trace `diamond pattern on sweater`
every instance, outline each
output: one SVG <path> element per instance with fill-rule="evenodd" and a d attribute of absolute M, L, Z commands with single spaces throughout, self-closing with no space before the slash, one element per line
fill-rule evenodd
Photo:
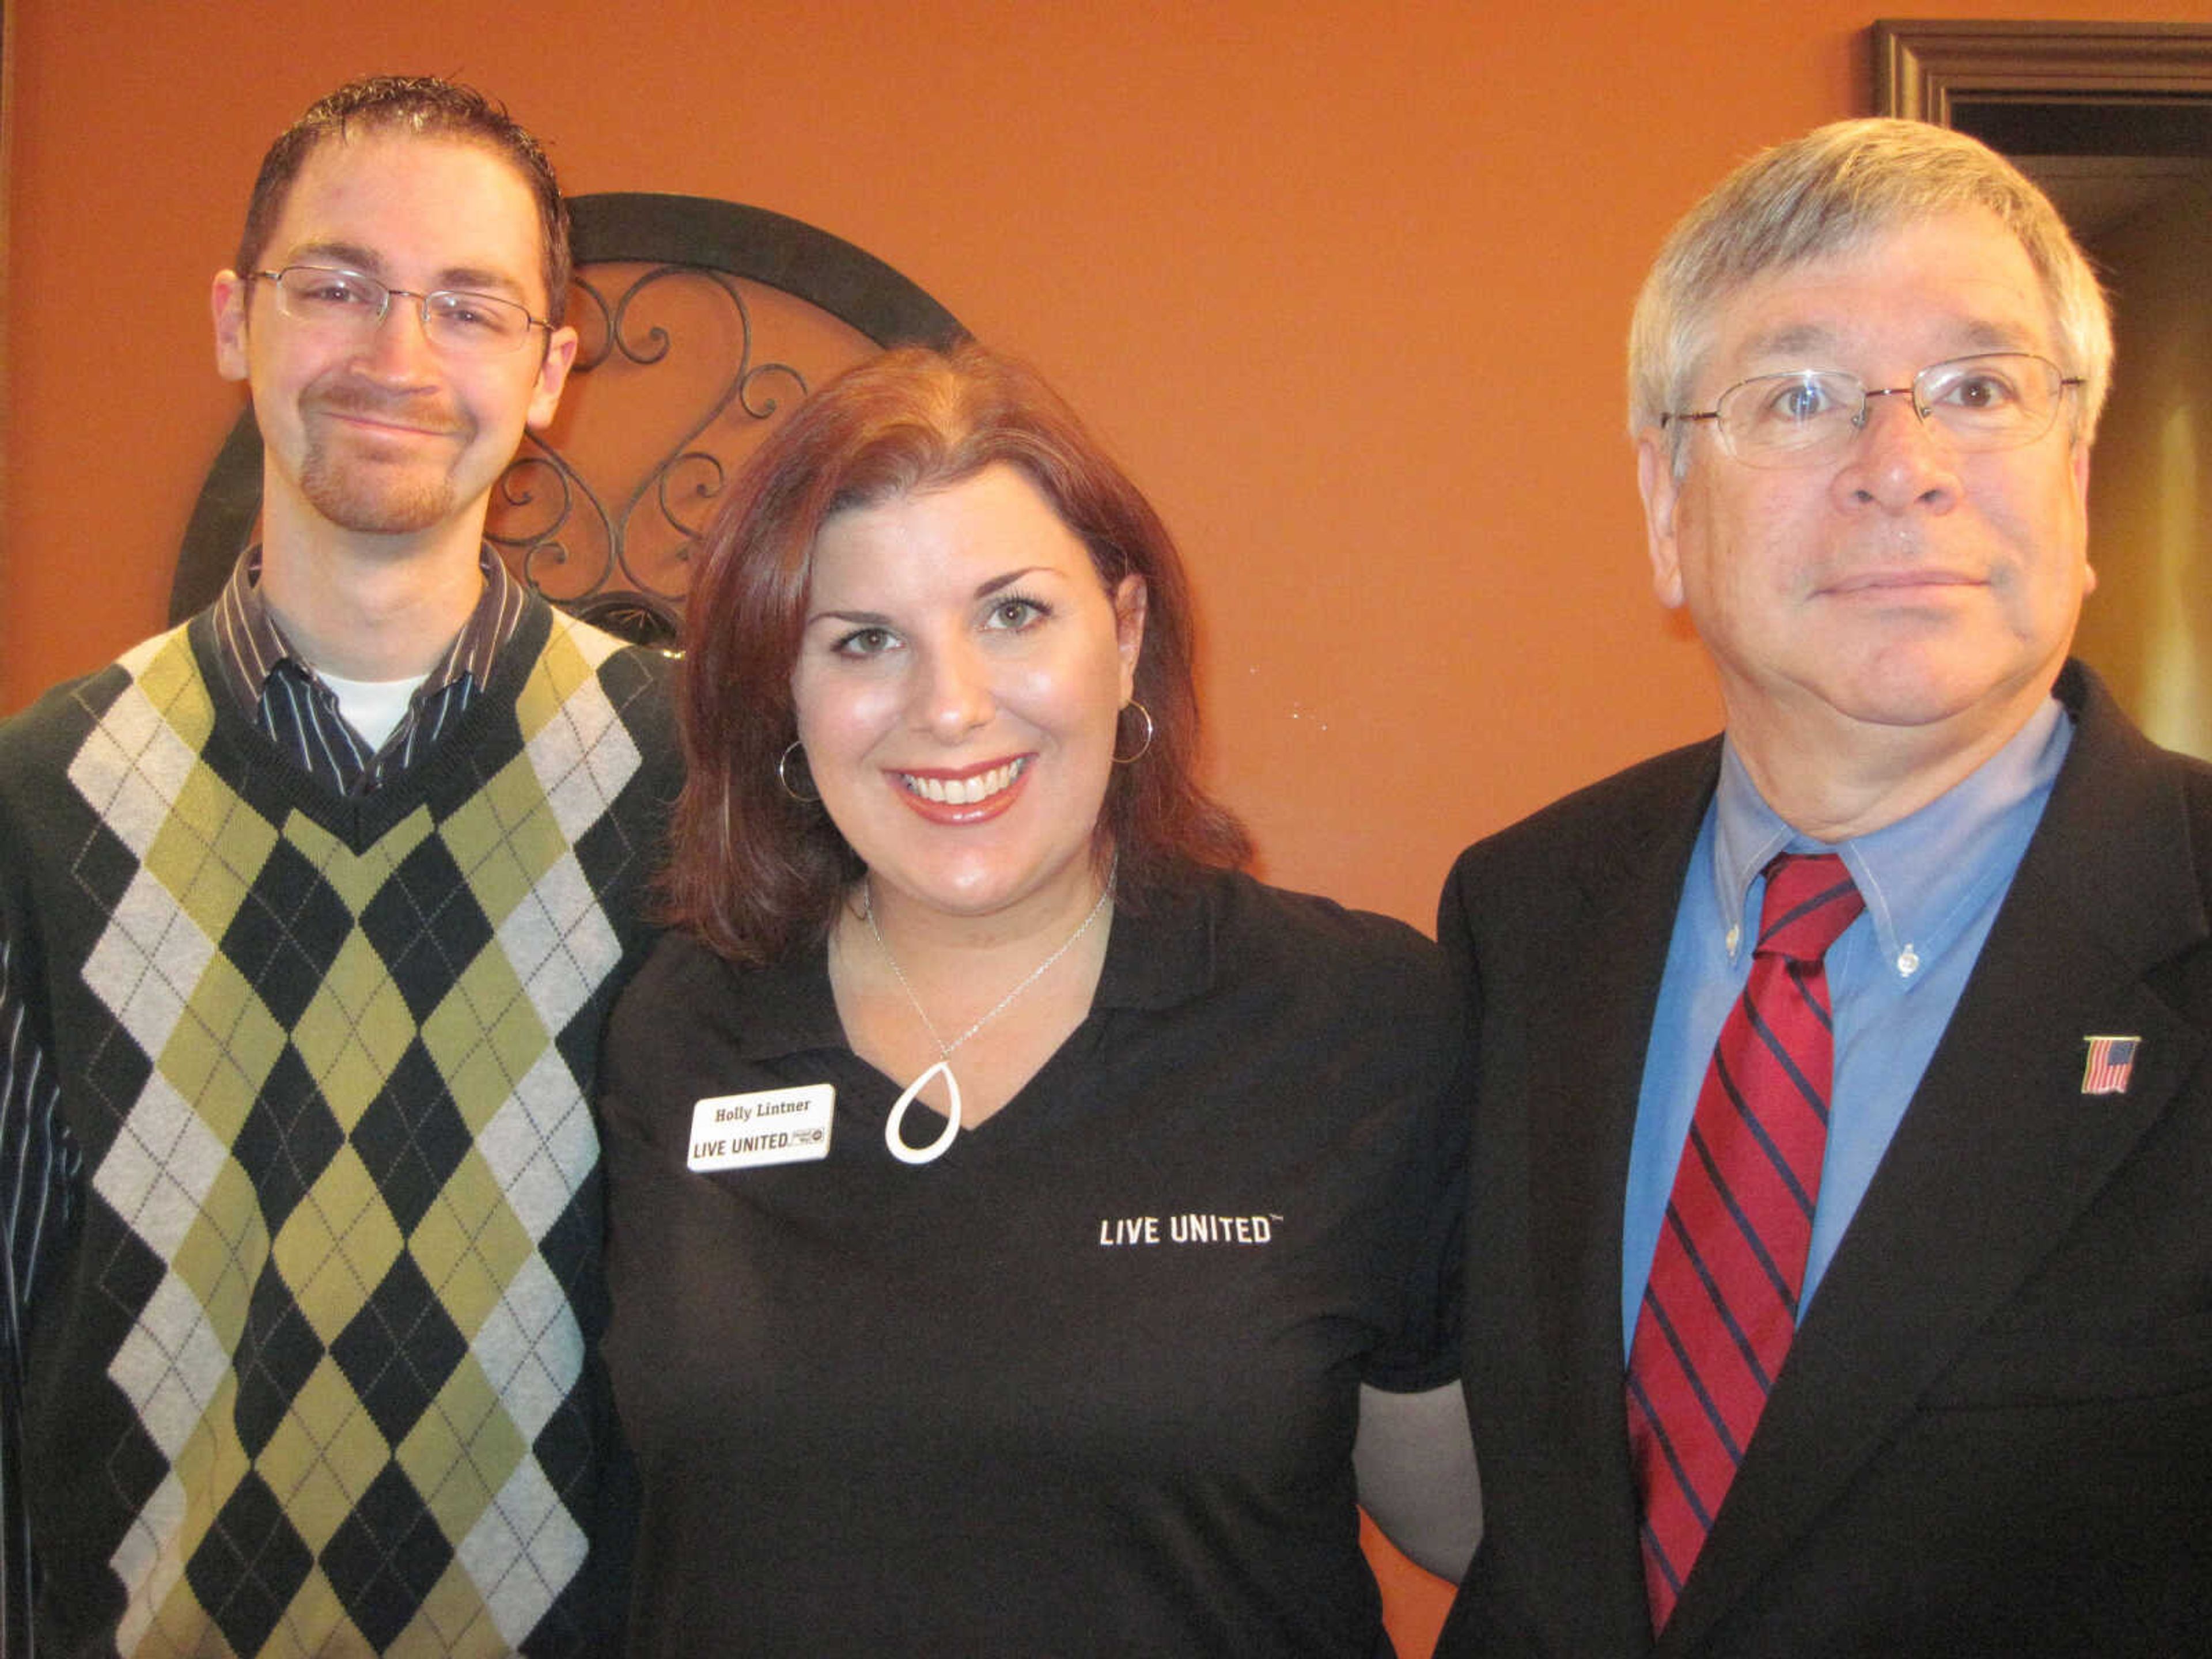
<path fill-rule="evenodd" d="M 550 1049 L 539 1057 L 477 1137 L 477 1147 L 499 1188 L 517 1212 L 550 1217 L 562 1215 L 596 1165 L 599 1143 L 588 1105 L 568 1083 L 570 1073 L 557 1054 Z"/>
<path fill-rule="evenodd" d="M 245 1330 L 238 1344 L 234 1364 L 239 1382 L 234 1415 L 241 1443 L 248 1455 L 258 1458 L 289 1415 L 307 1382 L 323 1361 L 327 1347 L 302 1313 L 280 1275 L 271 1267 L 264 1269 L 252 1297 Z"/>
<path fill-rule="evenodd" d="M 325 1342 L 335 1343 L 384 1279 L 404 1248 L 398 1231 L 356 1153 L 345 1147 L 275 1237 L 271 1260 L 309 1321 Z"/>
<path fill-rule="evenodd" d="M 136 1109 L 93 1176 L 94 1189 L 164 1260 L 173 1261 L 179 1254 L 228 1158 L 225 1145 L 194 1111 L 191 1103 L 161 1075 L 150 1076 Z"/>
<path fill-rule="evenodd" d="M 252 1295 L 270 1255 L 270 1240 L 246 1170 L 233 1158 L 225 1160 L 170 1264 L 173 1274 L 191 1293 L 219 1340 L 228 1348 L 240 1338 L 248 1318 Z"/>
<path fill-rule="evenodd" d="M 411 1431 L 455 1370 L 467 1357 L 467 1345 L 410 1255 L 399 1252 L 366 1301 L 331 1346 L 331 1352 L 387 1442 L 396 1447 Z"/>
<path fill-rule="evenodd" d="M 642 757 L 595 673 L 617 647 L 609 635 L 568 629 L 550 641 L 538 668 L 518 703 L 517 716 L 526 740 L 526 754 L 556 819 L 563 839 L 571 844 L 609 817 L 614 802 L 638 770 Z"/>
<path fill-rule="evenodd" d="M 196 765 L 182 781 L 170 816 L 155 833 L 145 855 L 145 865 L 210 938 L 220 938 L 253 896 L 253 886 L 276 845 L 276 834 L 266 820 L 246 806 L 207 767 Z M 235 960 L 252 963 L 252 956 L 240 956 Z"/>
<path fill-rule="evenodd" d="M 184 788 L 213 724 L 213 707 L 198 681 L 181 629 L 145 642 L 120 660 L 136 674 L 70 760 L 69 781 L 107 832 L 118 836 L 137 860 L 143 861 Z"/>
<path fill-rule="evenodd" d="M 202 1607 L 237 1652 L 259 1652 L 313 1568 L 313 1559 L 265 1483 L 250 1469 L 242 1476 L 185 1568 L 185 1577 Z"/>
<path fill-rule="evenodd" d="M 580 1571 L 586 1553 L 586 1539 L 537 1462 L 525 1459 L 462 1543 L 459 1555 L 495 1621 L 501 1640 L 509 1648 L 520 1643 L 553 1592 Z"/>
<path fill-rule="evenodd" d="M 220 937 L 223 958 L 249 978 L 255 995 L 270 1017 L 285 1029 L 294 1027 L 331 967 L 334 953 L 349 937 L 349 911 L 308 857 L 288 839 L 275 842 L 252 888 Z"/>
<path fill-rule="evenodd" d="M 410 1239 L 410 1252 L 456 1326 L 472 1346 L 518 1273 L 524 1271 L 538 1243 L 517 1220 L 483 1158 L 473 1152 L 460 1163 Z"/>
<path fill-rule="evenodd" d="M 158 1056 L 183 1014 L 191 993 L 216 957 L 216 943 L 198 929 L 155 876 L 142 868 L 132 879 L 82 970 L 85 982 L 144 1054 Z"/>
<path fill-rule="evenodd" d="M 415 1608 L 436 1584 L 453 1556 L 453 1547 L 423 1507 L 420 1495 L 399 1468 L 387 1466 L 345 1520 L 322 1553 L 319 1563 L 356 1627 L 378 1650 L 389 1646 L 413 1618 Z"/>
<path fill-rule="evenodd" d="M 305 1543 L 319 1553 L 335 1532 L 346 1511 L 362 1498 L 376 1474 L 388 1460 L 390 1446 L 336 1361 L 326 1351 L 291 1396 L 288 1409 L 256 1461 L 256 1467 L 294 1514 Z"/>
<path fill-rule="evenodd" d="M 273 1085 L 272 1074 L 285 1061 L 286 1034 L 230 962 L 218 956 L 201 974 L 156 1057 L 162 1078 L 184 1098 L 194 1102 L 196 1113 L 218 1136 L 231 1137 L 241 1127 L 256 1097 Z"/>
<path fill-rule="evenodd" d="M 312 1080 L 297 1049 L 287 1043 L 232 1141 L 233 1153 L 249 1176 L 266 1227 L 280 1230 L 345 1146 L 345 1133 Z"/>
<path fill-rule="evenodd" d="M 361 912 L 363 938 L 406 1003 L 410 1024 L 428 1014 L 461 973 L 492 943 L 492 926 L 485 913 L 485 898 L 465 885 L 466 877 L 441 836 L 430 835 L 411 849 Z"/>
<path fill-rule="evenodd" d="M 173 1472 L 167 1474 L 149 1496 L 112 1562 L 131 1592 L 117 1628 L 118 1650 L 129 1655 L 160 1650 L 140 1646 L 159 1609 L 171 1603 L 185 1572 L 184 1543 L 186 1534 L 187 1506 L 183 1484 Z M 171 1651 L 189 1651 L 187 1645 L 173 1644 Z M 188 1586 L 179 1601 L 191 1603 Z"/>
<path fill-rule="evenodd" d="M 564 853 L 499 926 L 499 945 L 522 979 L 525 991 L 544 1029 L 557 1034 L 580 1011 L 620 957 L 620 945 L 574 855 Z"/>
<path fill-rule="evenodd" d="M 471 1149 L 471 1135 L 428 1054 L 419 1042 L 410 1042 L 353 1129 L 352 1143 L 386 1198 L 402 1231 L 412 1235 Z"/>
<path fill-rule="evenodd" d="M 520 1081 L 550 1047 L 551 1036 L 532 1009 L 512 963 L 496 951 L 487 951 L 471 963 L 422 1025 L 422 1043 L 447 1081 L 453 1096 L 472 1133 L 482 1130 Z"/>
<path fill-rule="evenodd" d="M 598 1443 L 575 1298 L 597 1245 L 587 1069 L 623 941 L 595 889 L 626 903 L 654 852 L 658 817 L 638 796 L 617 802 L 644 763 L 625 720 L 659 722 L 653 674 L 633 660 L 596 676 L 620 646 L 556 617 L 522 681 L 504 756 L 493 740 L 467 751 L 481 774 L 432 776 L 411 809 L 297 805 L 297 791 L 216 710 L 183 629 L 131 652 L 67 755 L 73 798 L 59 865 L 106 919 L 75 960 L 106 1020 L 73 1053 L 81 1095 L 112 1120 L 85 1135 L 109 1374 L 132 1411 L 91 1476 L 131 1516 L 109 1555 L 128 1601 L 117 1633 L 124 1652 L 574 1651 Z"/>
<path fill-rule="evenodd" d="M 422 1495 L 425 1504 L 450 1537 L 465 1538 L 519 1466 L 528 1459 L 530 1449 L 473 1358 L 456 1369 L 399 1448 L 397 1461 Z"/>
<path fill-rule="evenodd" d="M 131 1400 L 147 1435 L 173 1463 L 182 1458 L 192 1438 L 232 1386 L 230 1351 L 180 1279 L 173 1274 L 162 1278 L 145 1310 L 111 1364 L 110 1376 Z"/>
<path fill-rule="evenodd" d="M 542 875 L 567 850 L 559 826 L 526 756 L 518 754 L 488 780 L 483 788 L 447 816 L 439 830 L 446 851 L 489 921 L 495 925 L 522 902 Z"/>
<path fill-rule="evenodd" d="M 480 1364 L 524 1437 L 535 1442 L 571 1393 L 580 1369 L 580 1356 L 562 1337 L 558 1310 L 566 1295 L 542 1255 L 534 1255 L 514 1273 L 478 1332 L 474 1346 Z"/>

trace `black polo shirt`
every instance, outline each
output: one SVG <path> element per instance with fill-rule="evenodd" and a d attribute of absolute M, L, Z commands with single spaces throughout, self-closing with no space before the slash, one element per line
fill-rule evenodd
<path fill-rule="evenodd" d="M 769 970 L 735 970 L 688 939 L 667 939 L 623 998 L 603 1060 L 615 1307 L 609 1358 L 647 1489 L 632 1639 L 641 1653 L 1370 1655 L 1382 1640 L 1376 1593 L 1358 1545 L 1351 1455 L 1358 1384 L 1423 1389 L 1455 1377 L 1461 1116 L 1451 1103 L 1458 1019 L 1434 946 L 1404 925 L 1233 876 L 1209 876 L 1148 915 L 1116 912 L 1093 1009 L 1015 1099 L 926 1166 L 893 1161 L 882 1127 L 900 1089 L 846 1047 L 820 948 Z M 827 1082 L 836 1091 L 825 1158 L 702 1174 L 686 1167 L 696 1101 Z M 910 1142 L 934 1133 L 927 1114 L 906 1127 Z"/>

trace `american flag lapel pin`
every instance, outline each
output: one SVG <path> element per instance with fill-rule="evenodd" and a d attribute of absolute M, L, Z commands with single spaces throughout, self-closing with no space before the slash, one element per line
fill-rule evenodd
<path fill-rule="evenodd" d="M 2085 1096 L 2126 1093 L 2130 1085 L 2132 1066 L 2142 1040 L 2139 1035 L 2086 1036 L 2087 1059 L 2080 1092 Z"/>

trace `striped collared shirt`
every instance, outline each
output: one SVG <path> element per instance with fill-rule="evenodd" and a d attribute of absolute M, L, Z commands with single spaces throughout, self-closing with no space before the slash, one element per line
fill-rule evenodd
<path fill-rule="evenodd" d="M 469 707 L 520 620 L 527 594 L 489 546 L 479 550 L 483 586 L 477 604 L 445 655 L 413 694 L 405 717 L 380 747 L 374 750 L 344 720 L 335 694 L 290 645 L 258 590 L 262 551 L 257 545 L 240 558 L 214 609 L 214 636 L 224 676 L 241 709 L 304 770 L 348 796 L 366 796 L 409 769 Z"/>
<path fill-rule="evenodd" d="M 27 993 L 17 949 L 0 929 L 0 1652 L 30 1658 L 29 1620 L 37 1580 L 22 1494 L 11 1485 L 21 1466 L 22 1448 L 16 1443 L 27 1380 L 24 1336 L 40 1272 L 56 1240 L 66 1236 L 72 1224 L 71 1194 L 82 1171 L 82 1154 L 61 1120 L 59 1085 L 28 1022 Z"/>

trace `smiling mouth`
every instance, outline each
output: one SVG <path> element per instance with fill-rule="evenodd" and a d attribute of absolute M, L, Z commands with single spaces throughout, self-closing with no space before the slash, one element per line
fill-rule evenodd
<path fill-rule="evenodd" d="M 456 429 L 449 426 L 432 425 L 392 418 L 363 411 L 331 410 L 327 412 L 333 418 L 357 430 L 374 434 L 386 434 L 403 438 L 441 439 L 453 436 Z"/>
<path fill-rule="evenodd" d="M 462 425 L 451 410 L 434 406 L 423 400 L 387 399 L 337 392 L 311 398 L 305 405 L 306 412 L 322 415 L 360 428 L 424 437 L 446 437 L 458 434 Z"/>
<path fill-rule="evenodd" d="M 1032 757 L 1027 756 L 967 777 L 952 779 L 903 773 L 896 774 L 900 785 L 909 793 L 937 804 L 954 805 L 977 805 L 1011 787 L 1028 768 Z"/>

